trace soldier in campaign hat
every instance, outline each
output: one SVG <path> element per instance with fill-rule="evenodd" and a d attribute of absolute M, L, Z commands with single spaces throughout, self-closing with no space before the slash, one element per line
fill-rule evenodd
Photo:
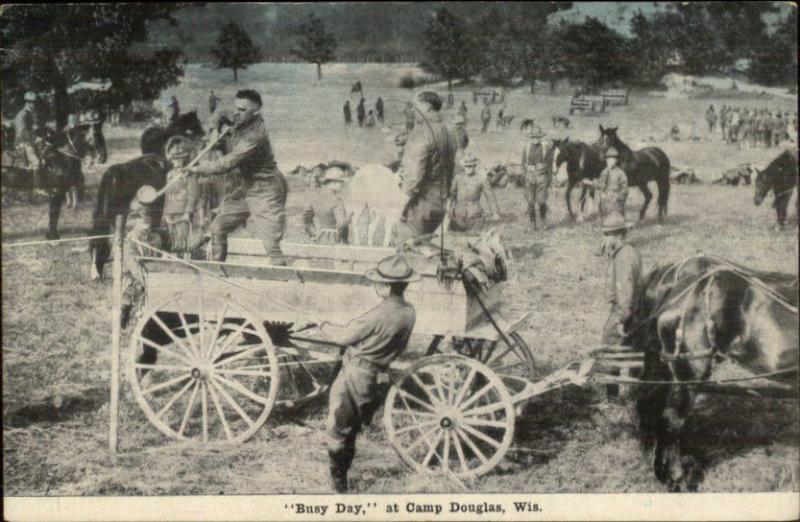
<path fill-rule="evenodd" d="M 364 276 L 374 284 L 377 294 L 383 300 L 376 307 L 341 327 L 325 321 L 319 325 L 319 330 L 328 340 L 346 348 L 341 369 L 331 387 L 329 409 L 326 426 L 326 441 L 330 462 L 330 476 L 333 488 L 336 492 L 343 493 L 348 491 L 347 473 L 351 466 L 356 451 L 356 439 L 363 426 L 370 424 L 373 416 L 384 400 L 389 366 L 406 348 L 415 323 L 415 309 L 404 299 L 404 291 L 409 283 L 419 280 L 419 276 L 403 255 L 394 255 L 380 261 L 375 268 L 367 271 Z"/>
<path fill-rule="evenodd" d="M 614 147 L 610 147 L 605 151 L 606 167 L 601 173 L 600 177 L 596 180 L 583 179 L 582 182 L 587 185 L 600 191 L 600 198 L 599 203 L 601 215 L 605 215 L 611 212 L 616 212 L 624 217 L 625 213 L 625 205 L 629 190 L 627 175 L 618 165 L 619 153 Z"/>
<path fill-rule="evenodd" d="M 529 124 L 524 126 L 525 136 L 530 140 L 523 149 L 521 163 L 525 171 L 525 194 L 528 205 L 528 215 L 534 230 L 538 228 L 536 209 L 537 205 L 543 230 L 546 227 L 547 203 L 548 191 L 552 176 L 553 150 L 552 144 L 548 141 L 544 141 L 545 135 L 541 128 L 532 124 L 532 120 L 528 120 Z"/>
<path fill-rule="evenodd" d="M 165 195 L 164 216 L 170 240 L 170 251 L 174 253 L 187 254 L 191 251 L 190 244 L 195 242 L 189 240 L 193 232 L 193 216 L 199 200 L 199 181 L 197 176 L 183 176 L 171 186 Z M 168 183 L 182 174 L 180 169 L 187 165 L 193 152 L 191 144 L 187 139 L 180 136 L 176 136 L 169 139 L 165 147 L 165 153 L 173 168 L 168 174 Z"/>
<path fill-rule="evenodd" d="M 449 196 L 448 213 L 450 230 L 466 232 L 480 227 L 484 220 L 484 212 L 481 202 L 481 197 L 485 196 L 490 203 L 489 207 L 494 219 L 499 219 L 500 209 L 497 199 L 485 174 L 478 174 L 476 168 L 480 160 L 470 153 L 461 161 L 462 169 L 454 178 Z"/>

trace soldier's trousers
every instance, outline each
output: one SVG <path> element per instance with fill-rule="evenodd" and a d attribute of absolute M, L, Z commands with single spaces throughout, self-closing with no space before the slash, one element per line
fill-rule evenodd
<path fill-rule="evenodd" d="M 627 195 L 621 196 L 617 196 L 616 194 L 600 193 L 599 204 L 599 210 L 602 217 L 612 212 L 616 212 L 625 217 L 625 206 Z"/>
<path fill-rule="evenodd" d="M 443 221 L 445 213 L 445 203 L 439 191 L 434 190 L 411 200 L 404 210 L 402 218 L 397 224 L 394 245 L 399 246 L 411 238 L 433 233 Z"/>
<path fill-rule="evenodd" d="M 355 454 L 356 437 L 363 427 L 370 424 L 375 413 L 384 399 L 384 389 L 378 382 L 378 371 L 349 362 L 345 362 L 330 391 L 329 408 L 326 424 L 326 446 L 331 456 L 339 456 L 344 473 L 348 469 Z"/>
<path fill-rule="evenodd" d="M 625 338 L 623 333 L 624 323 L 626 319 L 626 315 L 618 306 L 614 305 L 603 327 L 602 338 L 601 343 L 608 346 L 619 346 L 624 342 Z"/>
<path fill-rule="evenodd" d="M 218 216 L 211 224 L 212 247 L 221 249 L 219 253 L 215 251 L 215 257 L 225 260 L 227 235 L 241 226 L 245 226 L 251 236 L 263 242 L 267 253 L 276 263 L 283 263 L 283 258 L 280 245 L 286 226 L 285 206 L 289 187 L 281 174 L 264 179 L 253 180 L 247 183 L 243 194 L 229 193 L 222 202 Z"/>
<path fill-rule="evenodd" d="M 535 220 L 536 205 L 539 205 L 540 209 L 547 206 L 546 205 L 549 189 L 549 181 L 545 178 L 535 178 L 526 180 L 525 191 L 525 195 L 527 202 L 527 209 L 531 220 Z"/>

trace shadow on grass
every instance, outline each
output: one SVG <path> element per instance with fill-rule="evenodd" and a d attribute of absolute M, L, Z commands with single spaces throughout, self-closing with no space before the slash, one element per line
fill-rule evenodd
<path fill-rule="evenodd" d="M 96 410 L 108 401 L 108 391 L 106 387 L 92 387 L 79 393 L 59 394 L 47 397 L 33 402 L 21 404 L 11 402 L 4 404 L 3 419 L 4 426 L 15 427 L 25 427 L 35 423 L 54 423 L 64 421 L 78 414 Z"/>

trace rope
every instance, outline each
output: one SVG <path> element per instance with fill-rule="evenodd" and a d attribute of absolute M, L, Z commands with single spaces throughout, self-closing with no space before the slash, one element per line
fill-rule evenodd
<path fill-rule="evenodd" d="M 614 376 L 610 378 L 613 382 L 637 384 L 664 385 L 686 385 L 709 384 L 715 384 L 720 385 L 728 383 L 758 380 L 796 372 L 800 369 L 800 366 L 794 366 L 794 367 L 782 370 L 755 375 L 750 377 L 731 378 L 725 379 L 676 381 L 654 380 L 642 380 L 633 378 L 619 377 Z"/>
<path fill-rule="evenodd" d="M 91 236 L 70 238 L 55 240 L 31 241 L 29 242 L 5 243 L 1 243 L 2 248 L 8 248 L 26 246 L 48 245 L 52 245 L 69 242 L 73 242 L 100 239 L 108 239 L 113 238 L 113 235 L 99 235 L 97 236 Z"/>
<path fill-rule="evenodd" d="M 273 298 L 266 297 L 262 292 L 258 292 L 252 289 L 229 280 L 229 279 L 218 275 L 195 264 L 148 244 L 132 238 L 128 238 L 127 240 L 147 249 L 160 254 L 163 258 L 180 263 L 206 275 L 257 296 L 262 299 L 300 315 L 305 316 L 308 312 Z"/>

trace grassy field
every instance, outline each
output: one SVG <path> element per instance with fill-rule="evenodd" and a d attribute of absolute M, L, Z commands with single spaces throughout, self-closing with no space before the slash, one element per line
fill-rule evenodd
<path fill-rule="evenodd" d="M 2 249 L 3 454 L 5 495 L 142 495 L 305 493 L 328 493 L 323 435 L 326 406 L 323 400 L 293 412 L 277 412 L 251 441 L 233 448 L 205 449 L 173 445 L 148 424 L 123 380 L 121 423 L 121 456 L 113 466 L 107 455 L 110 320 L 110 281 L 95 283 L 88 281 L 88 255 L 75 245 Z M 589 407 L 584 389 L 565 389 L 534 399 L 518 419 L 514 444 L 506 459 L 491 474 L 465 484 L 410 474 L 392 451 L 378 422 L 363 436 L 352 474 L 354 487 L 358 492 L 509 492 L 664 492 L 652 474 L 649 459 L 639 448 L 634 420 L 626 409 Z M 545 232 L 531 232 L 525 220 L 523 192 L 510 188 L 498 192 L 506 218 L 499 228 L 513 255 L 506 301 L 534 313 L 520 332 L 532 348 L 542 375 L 588 353 L 597 344 L 606 312 L 603 297 L 603 260 L 592 255 L 600 241 L 592 219 L 582 224 L 568 223 L 562 191 L 551 193 L 553 227 Z M 268 100 L 264 109 L 280 168 L 287 172 L 296 165 L 341 158 L 359 165 L 388 161 L 394 154 L 390 131 L 341 128 L 341 107 L 353 81 L 361 79 L 370 102 L 380 94 L 387 102 L 387 123 L 400 125 L 402 104 L 410 92 L 396 88 L 398 78 L 408 67 L 326 65 L 325 87 L 313 86 L 313 66 L 271 65 L 246 70 L 241 86 L 230 84 L 225 72 L 191 67 L 181 85 L 163 95 L 177 94 L 185 111 L 197 107 L 202 117 L 209 87 L 228 98 L 245 84 L 262 90 Z M 754 208 L 751 187 L 673 186 L 667 223 L 656 226 L 653 208 L 630 239 L 641 250 L 646 269 L 703 251 L 759 269 L 798 273 L 797 218 L 792 210 L 787 232 L 773 232 L 774 213 L 768 204 Z M 697 433 L 707 470 L 702 491 L 799 491 L 800 485 L 798 440 L 800 429 L 797 403 L 710 397 L 697 409 Z M 601 117 L 574 117 L 570 137 L 594 141 L 598 124 L 618 126 L 621 137 L 635 144 L 652 136 L 677 166 L 693 168 L 707 182 L 740 162 L 764 166 L 778 150 L 739 150 L 726 147 L 699 126 L 706 106 L 721 100 L 675 100 L 633 95 L 630 104 Z M 514 130 L 479 133 L 476 107 L 466 89 L 455 94 L 469 105 L 471 144 L 484 166 L 516 157 L 520 138 Z M 42 239 L 47 207 L 8 197 L 3 206 L 2 242 Z M 567 95 L 531 95 L 524 89 L 508 93 L 506 114 L 536 118 L 548 132 L 550 115 L 566 112 Z M 107 133 L 112 162 L 136 156 L 137 129 L 109 129 Z M 306 192 L 295 182 L 288 201 L 290 241 L 302 238 L 300 215 Z M 60 228 L 63 236 L 78 235 L 88 230 L 91 212 L 88 202 L 78 212 L 65 211 Z M 674 121 L 687 134 L 695 125 L 698 141 L 660 142 Z M 794 100 L 737 100 L 741 106 L 792 107 Z M 633 216 L 643 198 L 634 189 L 627 203 Z M 93 194 L 102 171 L 94 168 L 86 175 Z M 425 339 L 414 339 L 414 349 L 422 349 Z"/>

